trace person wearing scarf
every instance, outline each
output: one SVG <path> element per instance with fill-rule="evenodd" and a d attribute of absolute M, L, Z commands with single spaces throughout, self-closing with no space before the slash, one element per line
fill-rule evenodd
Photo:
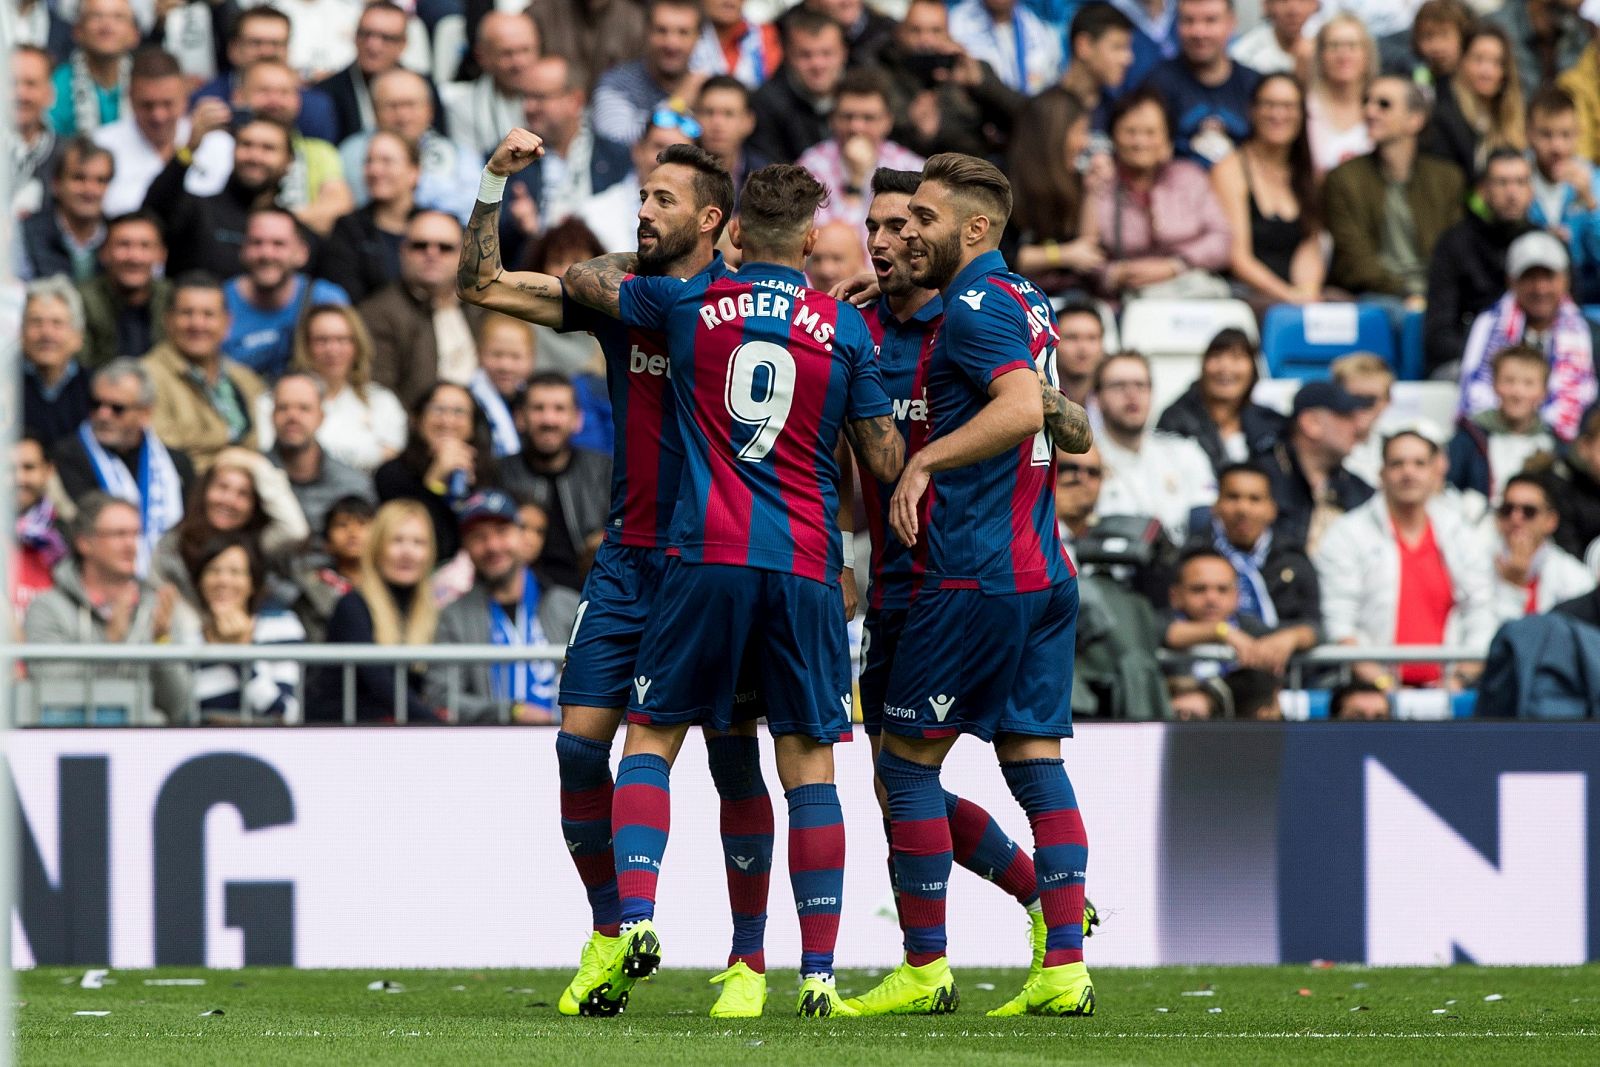
<path fill-rule="evenodd" d="M 118 119 L 126 96 L 132 63 L 130 54 L 139 45 L 139 33 L 129 0 L 83 0 L 72 34 L 77 47 L 52 76 L 57 96 L 50 113 L 51 126 L 59 137 L 88 134 Z"/>
<path fill-rule="evenodd" d="M 52 570 L 67 555 L 68 546 L 59 528 L 55 508 L 44 492 L 54 472 L 39 438 L 25 436 L 18 441 L 14 454 L 16 503 L 15 549 L 12 559 L 12 579 L 11 596 L 14 620 L 19 624 L 34 597 L 53 586 Z"/>

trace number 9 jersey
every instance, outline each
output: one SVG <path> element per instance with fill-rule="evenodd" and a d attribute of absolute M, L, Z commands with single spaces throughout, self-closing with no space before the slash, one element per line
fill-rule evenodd
<path fill-rule="evenodd" d="M 844 422 L 890 414 L 893 408 L 884 390 L 867 325 L 854 308 L 807 287 L 799 270 L 755 262 L 718 279 L 703 274 L 690 279 L 630 276 L 620 288 L 620 319 L 629 326 L 663 330 L 667 334 L 671 377 L 686 454 L 671 536 L 672 550 L 687 562 L 746 566 L 835 583 L 843 564 L 837 522 L 839 473 L 834 452 Z"/>

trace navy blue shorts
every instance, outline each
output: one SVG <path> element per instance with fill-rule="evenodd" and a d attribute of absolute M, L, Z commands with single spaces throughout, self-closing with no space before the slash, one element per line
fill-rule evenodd
<path fill-rule="evenodd" d="M 828 744 L 851 737 L 851 673 L 841 591 L 832 585 L 784 573 L 734 566 L 686 563 L 674 557 L 668 563 L 640 651 L 627 708 L 629 722 L 665 726 L 699 723 L 721 731 L 750 716 L 739 694 L 741 675 L 759 678 L 771 734 L 800 734 Z"/>
<path fill-rule="evenodd" d="M 946 737 L 964 732 L 988 741 L 1003 733 L 1050 737 L 1071 737 L 1071 698 L 1078 596 L 1075 579 L 1042 591 L 988 596 L 975 589 L 924 590 L 914 601 L 895 649 L 883 711 L 883 728 L 894 734 L 915 737 Z"/>
<path fill-rule="evenodd" d="M 869 608 L 864 619 L 861 647 L 861 666 L 858 682 L 863 724 L 866 734 L 875 736 L 881 733 L 885 698 L 900 639 L 905 627 L 908 610 L 903 608 L 879 609 Z"/>

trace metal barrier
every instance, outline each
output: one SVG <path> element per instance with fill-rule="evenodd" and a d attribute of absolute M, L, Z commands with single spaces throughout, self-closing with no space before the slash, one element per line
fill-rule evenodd
<path fill-rule="evenodd" d="M 461 691 L 461 670 L 469 666 L 535 661 L 561 662 L 566 648 L 552 644 L 516 649 L 493 645 L 402 646 L 281 644 L 267 645 L 39 645 L 11 645 L 12 656 L 23 664 L 63 663 L 135 665 L 182 664 L 229 664 L 239 666 L 241 696 L 256 661 L 280 662 L 293 661 L 304 667 L 338 666 L 341 670 L 342 723 L 357 724 L 356 669 L 363 666 L 390 665 L 393 669 L 396 723 L 408 722 L 406 672 L 410 664 L 449 666 L 445 710 L 448 721 L 456 722 Z M 1293 657 L 1288 667 L 1288 688 L 1301 688 L 1304 670 L 1320 666 L 1347 666 L 1354 663 L 1475 662 L 1482 659 L 1482 652 L 1454 646 L 1392 646 L 1365 648 L 1327 645 Z M 1205 645 L 1178 652 L 1163 650 L 1163 662 L 1202 660 L 1228 661 L 1237 657 L 1230 645 Z M 86 713 L 94 709 L 96 688 L 121 679 L 97 678 L 94 670 L 86 669 L 81 680 Z M 243 704 L 238 711 L 245 725 L 264 721 Z M 199 725 L 203 720 L 197 703 L 192 701 L 187 711 L 189 723 Z M 303 709 L 305 703 L 307 672 L 302 669 L 297 691 Z M 499 706 L 499 722 L 511 722 L 509 702 Z"/>

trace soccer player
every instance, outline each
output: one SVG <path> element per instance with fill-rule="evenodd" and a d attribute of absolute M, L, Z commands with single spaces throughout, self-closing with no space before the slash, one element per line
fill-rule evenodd
<path fill-rule="evenodd" d="M 497 236 L 504 181 L 542 154 L 540 138 L 520 128 L 509 133 L 489 160 L 466 236 L 457 287 L 462 299 L 556 329 L 595 333 L 604 353 L 615 422 L 612 499 L 605 534 L 585 586 L 562 677 L 563 721 L 556 741 L 563 835 L 590 901 L 594 924 L 576 975 L 557 1003 L 561 1014 L 614 1015 L 626 1005 L 626 990 L 606 988 L 604 975 L 621 948 L 619 900 L 611 839 L 613 786 L 609 756 L 634 674 L 634 662 L 662 573 L 683 458 L 675 402 L 668 384 L 665 337 L 661 332 L 633 329 L 565 297 L 559 278 L 503 270 Z M 753 716 L 722 731 L 707 731 L 708 760 L 721 800 L 721 830 L 734 932 L 727 970 L 711 980 L 722 985 L 712 1017 L 759 1017 L 766 999 L 764 936 L 774 828 L 772 807 L 759 762 Z M 715 244 L 731 211 L 731 181 L 700 150 L 673 145 L 645 182 L 638 224 L 640 274 L 720 277 L 727 271 Z M 760 708 L 747 691 L 741 707 Z"/>
<path fill-rule="evenodd" d="M 1021 992 L 993 1014 L 1092 1014 L 1095 996 L 1081 956 L 1086 837 L 1060 756 L 1060 738 L 1071 734 L 1070 697 L 1077 601 L 1076 577 L 1059 541 L 1054 518 L 1055 448 L 1081 453 L 1091 442 L 1086 415 L 1052 387 L 1056 334 L 1050 303 L 1028 281 L 1009 272 L 997 247 L 1011 208 L 1010 185 L 996 167 L 970 156 L 948 153 L 929 159 L 901 230 L 913 284 L 943 291 L 945 316 L 928 359 L 925 396 L 933 416 L 927 442 L 910 457 L 889 504 L 890 526 L 908 548 L 926 540 L 920 586 L 907 613 L 885 695 L 878 774 L 887 795 L 899 907 L 907 957 L 880 985 L 848 1003 L 863 1014 L 938 1013 L 953 1010 L 959 998 L 946 956 L 945 895 L 952 864 L 952 833 L 939 767 L 958 736 L 965 733 L 993 742 L 1008 784 L 1030 819 L 1046 936 L 1043 957 Z"/>
<path fill-rule="evenodd" d="M 670 767 L 690 723 L 724 726 L 731 712 L 737 663 L 751 655 L 759 666 L 789 815 L 789 864 L 802 941 L 800 1016 L 852 1015 L 833 986 L 833 957 L 843 892 L 844 834 L 830 745 L 850 736 L 851 680 L 839 584 L 843 548 L 837 521 L 839 471 L 834 448 L 843 429 L 866 471 L 885 482 L 898 476 L 904 452 L 876 366 L 871 338 L 856 309 L 806 287 L 802 268 L 815 240 L 814 215 L 826 192 L 806 170 L 787 164 L 764 167 L 746 181 L 729 235 L 745 261 L 736 276 L 679 279 L 633 277 L 634 256 L 616 254 L 573 266 L 564 279 L 572 296 L 637 328 L 664 329 L 686 458 L 671 538 L 673 550 L 640 652 L 613 808 L 613 830 L 626 946 L 613 979 L 644 978 L 659 966 L 663 947 L 653 922 L 657 880 L 668 837 Z"/>

